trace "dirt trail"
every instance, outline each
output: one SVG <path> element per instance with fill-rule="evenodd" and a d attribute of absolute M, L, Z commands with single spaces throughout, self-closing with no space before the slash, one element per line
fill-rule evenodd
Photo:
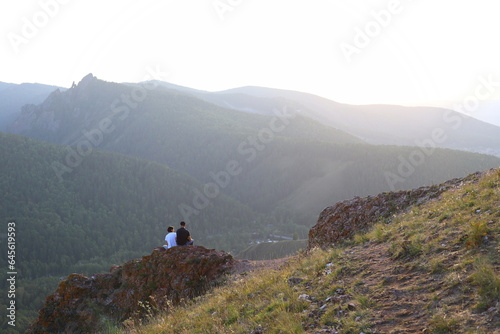
<path fill-rule="evenodd" d="M 376 333 L 425 333 L 428 323 L 429 314 L 427 310 L 428 300 L 427 294 L 435 283 L 432 278 L 425 275 L 417 274 L 404 266 L 403 262 L 394 261 L 389 257 L 386 245 L 371 245 L 365 248 L 355 246 L 350 261 L 364 263 L 364 274 L 360 277 L 364 283 L 361 289 L 371 296 L 374 306 L 374 310 L 372 319 L 373 329 Z"/>
<path fill-rule="evenodd" d="M 431 275 L 426 271 L 409 264 L 403 260 L 395 260 L 390 257 L 387 244 L 376 244 L 373 243 L 350 248 L 343 261 L 349 263 L 357 269 L 347 283 L 364 295 L 368 296 L 371 301 L 370 313 L 371 333 L 395 334 L 408 333 L 432 333 L 430 325 L 434 316 L 441 313 L 446 319 L 447 315 L 459 316 L 478 329 L 478 333 L 500 333 L 499 329 L 487 313 L 475 313 L 470 311 L 477 302 L 472 291 L 465 292 L 462 283 L 450 284 L 446 275 Z M 352 284 L 361 280 L 362 285 Z M 449 258 L 453 259 L 455 254 L 451 253 Z M 456 278 L 463 281 L 466 277 Z"/>

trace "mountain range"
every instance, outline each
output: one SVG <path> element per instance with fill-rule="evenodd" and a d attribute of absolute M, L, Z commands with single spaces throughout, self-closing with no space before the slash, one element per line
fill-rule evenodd
<path fill-rule="evenodd" d="M 431 140 L 436 147 L 449 148 L 496 155 L 500 157 L 500 127 L 449 109 L 432 107 L 407 107 L 392 105 L 351 105 L 338 103 L 319 96 L 301 92 L 252 86 L 238 88 L 217 92 L 206 92 L 166 83 L 158 83 L 166 88 L 184 92 L 218 105 L 243 111 L 261 114 L 272 114 L 273 103 L 286 103 L 302 115 L 318 121 L 323 124 L 342 130 L 372 144 L 416 146 L 426 146 Z M 432 140 L 435 130 L 444 132 L 441 140 Z M 487 107 L 492 110 L 498 105 L 490 103 Z"/>
<path fill-rule="evenodd" d="M 179 203 L 179 214 L 186 220 L 196 221 L 201 206 L 211 197 L 223 193 L 261 213 L 267 214 L 279 212 L 280 220 L 310 227 L 319 211 L 333 201 L 391 190 L 407 189 L 440 182 L 478 170 L 497 166 L 499 160 L 490 156 L 441 149 L 437 147 L 471 147 L 477 151 L 495 152 L 500 146 L 500 129 L 493 125 L 460 116 L 455 112 L 432 108 L 408 108 L 393 106 L 345 106 L 310 94 L 255 87 L 249 87 L 216 93 L 209 93 L 158 82 L 146 82 L 138 84 L 120 84 L 102 81 L 90 74 L 66 91 L 56 90 L 42 103 L 25 105 L 7 128 L 9 132 L 69 147 L 65 161 L 51 166 L 59 178 L 64 178 L 93 150 L 109 151 L 159 163 L 194 177 L 202 186 L 193 190 L 193 201 Z M 460 119 L 460 126 L 452 122 L 446 125 L 446 120 Z M 444 112 L 448 115 L 446 119 L 439 116 Z M 408 146 L 412 141 L 420 145 Z"/>

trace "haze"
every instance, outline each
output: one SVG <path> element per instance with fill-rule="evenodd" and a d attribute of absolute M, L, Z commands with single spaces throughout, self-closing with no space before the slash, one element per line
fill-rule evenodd
<path fill-rule="evenodd" d="M 111 0 L 107 1 L 32 0 L 2 2 L 1 9 L 3 62 L 0 69 L 1 81 L 15 83 L 36 82 L 67 87 L 90 72 L 105 80 L 119 82 L 138 82 L 147 77 L 148 69 L 156 69 L 163 74 L 161 80 L 185 86 L 212 91 L 250 85 L 289 89 L 312 93 L 343 103 L 360 104 L 384 103 L 410 105 L 428 105 L 452 107 L 472 94 L 480 83 L 478 78 L 490 76 L 494 82 L 500 82 L 499 68 L 500 52 L 496 42 L 496 34 L 500 29 L 500 22 L 497 17 L 497 2 L 491 0 L 471 1 L 347 0 L 321 1 L 277 0 L 273 1 L 255 0 L 158 1 Z M 500 88 L 495 90 L 480 103 L 494 101 L 500 98 Z"/>

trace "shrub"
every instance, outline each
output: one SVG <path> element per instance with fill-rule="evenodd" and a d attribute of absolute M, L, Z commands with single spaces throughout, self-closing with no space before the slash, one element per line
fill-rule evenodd
<path fill-rule="evenodd" d="M 500 275 L 497 273 L 488 259 L 484 257 L 479 257 L 475 262 L 474 267 L 475 271 L 471 276 L 473 283 L 479 287 L 478 294 L 479 292 L 480 302 L 478 306 L 479 309 L 486 309 L 490 305 L 498 301 L 500 297 Z"/>
<path fill-rule="evenodd" d="M 469 248 L 475 248 L 481 245 L 484 237 L 488 235 L 489 230 L 488 226 L 486 222 L 472 222 L 469 230 L 468 237 L 466 240 L 466 247 Z"/>

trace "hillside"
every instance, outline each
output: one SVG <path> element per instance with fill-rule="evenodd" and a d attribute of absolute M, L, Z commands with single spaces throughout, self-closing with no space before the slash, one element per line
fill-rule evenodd
<path fill-rule="evenodd" d="M 178 206 L 182 202 L 190 203 L 194 195 L 192 190 L 201 187 L 198 182 L 187 175 L 171 170 L 163 165 L 113 153 L 94 150 L 60 180 L 53 167 L 65 162 L 72 149 L 15 135 L 0 133 L 0 154 L 2 161 L 0 168 L 0 211 L 5 223 L 15 220 L 17 240 L 16 247 L 19 272 L 17 298 L 19 308 L 17 329 L 21 329 L 32 321 L 45 296 L 57 286 L 60 277 L 73 273 L 91 273 L 107 271 L 110 266 L 145 254 L 155 247 L 162 244 L 168 224 L 177 227 L 182 218 Z M 203 215 L 189 225 L 197 244 L 232 251 L 243 250 L 256 230 L 266 234 L 266 224 L 249 208 L 221 194 L 203 209 Z M 0 265 L 6 267 L 6 257 L 1 257 Z M 2 280 L 0 287 L 4 288 L 8 282 Z M 2 306 L 7 295 L 2 295 Z"/>
<path fill-rule="evenodd" d="M 218 183 L 219 191 L 261 213 L 266 214 L 279 233 L 290 236 L 299 229 L 301 237 L 305 237 L 318 212 L 330 203 L 357 196 L 365 196 L 396 189 L 408 189 L 440 182 L 476 171 L 500 166 L 500 158 L 428 147 L 420 150 L 413 147 L 367 145 L 359 139 L 340 130 L 319 123 L 297 112 L 303 107 L 292 100 L 278 98 L 265 101 L 269 115 L 258 115 L 218 106 L 178 91 L 156 86 L 127 85 L 105 82 L 88 74 L 79 84 L 64 92 L 56 91 L 41 104 L 25 106 L 17 119 L 10 127 L 10 131 L 37 139 L 65 145 L 83 145 L 87 143 L 93 147 L 156 162 L 190 175 L 202 184 Z M 417 156 L 416 166 L 406 166 Z M 228 179 L 227 169 L 232 166 L 234 170 Z M 290 231 L 290 226 L 294 226 L 295 231 Z M 194 216 L 185 218 L 196 220 Z"/>
<path fill-rule="evenodd" d="M 32 246 L 24 248 L 33 255 L 26 254 L 26 259 L 34 259 L 38 248 L 43 248 L 47 259 L 58 253 L 68 255 L 66 262 L 75 264 L 82 258 L 88 258 L 98 255 L 111 255 L 122 250 L 133 249 L 138 252 L 146 252 L 162 241 L 167 224 L 178 224 L 180 220 L 178 204 L 183 202 L 190 203 L 193 197 L 193 189 L 201 186 L 190 177 L 159 164 L 117 154 L 95 150 L 60 181 L 54 169 L 54 162 L 64 162 L 70 149 L 40 142 L 24 137 L 0 133 L 0 152 L 5 158 L 1 167 L 2 192 L 1 211 L 7 220 L 17 220 L 25 239 Z M 222 233 L 219 228 L 234 236 L 233 246 L 220 239 L 216 245 L 230 250 L 238 246 L 237 235 L 255 230 L 246 222 L 257 221 L 257 215 L 245 206 L 222 195 L 211 201 L 210 205 L 203 209 L 204 217 L 192 222 L 191 228 L 198 231 L 197 241 L 210 246 L 216 246 L 210 239 L 216 229 L 218 234 Z M 53 236 L 58 241 L 49 247 L 40 247 Z M 38 267 L 35 263 L 25 262 L 26 266 L 31 268 Z M 37 238 L 38 234 L 44 235 L 43 239 Z M 235 226 L 244 221 L 244 226 Z M 141 238 L 131 236 L 141 234 Z M 46 268 L 47 273 L 54 270 Z"/>
<path fill-rule="evenodd" d="M 272 109 L 272 105 L 278 102 L 293 106 L 293 110 L 300 110 L 301 114 L 336 129 L 342 130 L 367 142 L 373 144 L 418 146 L 431 136 L 435 128 L 443 129 L 447 135 L 445 140 L 436 143 L 437 147 L 449 148 L 491 154 L 500 155 L 500 127 L 475 119 L 474 115 L 482 110 L 473 110 L 468 116 L 449 109 L 429 107 L 406 107 L 394 105 L 351 105 L 338 103 L 312 94 L 286 90 L 261 87 L 241 87 L 219 92 L 205 92 L 163 83 L 164 86 L 170 89 L 184 92 L 221 106 L 252 113 L 269 114 Z"/>
<path fill-rule="evenodd" d="M 57 89 L 62 89 L 55 86 L 31 83 L 15 84 L 0 82 L 0 131 L 5 131 L 6 127 L 14 121 L 16 113 L 26 104 L 38 104 L 43 102 L 47 97 L 51 93 Z"/>
<path fill-rule="evenodd" d="M 312 249 L 308 252 L 289 259 L 287 263 L 277 268 L 271 267 L 236 276 L 227 286 L 220 287 L 184 306 L 170 308 L 163 316 L 149 317 L 146 324 L 128 328 L 135 333 L 279 333 L 460 333 L 490 334 L 500 332 L 500 258 L 498 237 L 500 230 L 500 170 L 496 169 L 451 181 L 438 197 L 433 196 L 441 186 L 418 192 L 420 199 L 408 207 L 393 210 L 391 217 L 365 222 L 364 229 L 357 230 L 353 238 L 332 239 L 328 247 Z M 360 207 L 360 214 L 371 207 L 368 203 L 366 207 Z M 393 202 L 388 200 L 384 205 L 392 206 Z"/>

